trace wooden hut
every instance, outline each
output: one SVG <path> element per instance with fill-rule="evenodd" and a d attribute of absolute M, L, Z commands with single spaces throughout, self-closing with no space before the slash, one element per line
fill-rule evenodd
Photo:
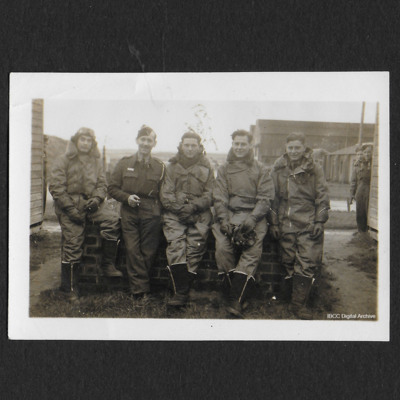
<path fill-rule="evenodd" d="M 325 172 L 325 176 L 328 181 L 338 183 L 343 183 L 350 184 L 353 169 L 357 151 L 356 150 L 358 145 L 354 145 L 333 152 L 326 155 L 324 168 Z"/>
<path fill-rule="evenodd" d="M 255 153 L 258 160 L 270 165 L 282 154 L 285 152 L 286 138 L 290 132 L 301 132 L 305 134 L 307 146 L 314 149 L 320 148 L 330 152 L 332 152 L 358 144 L 359 139 L 360 123 L 347 123 L 307 121 L 271 120 L 264 120 L 260 119 L 256 121 L 255 128 L 251 127 L 255 135 Z M 363 141 L 373 141 L 374 124 L 363 124 Z"/>
<path fill-rule="evenodd" d="M 43 131 L 43 99 L 34 99 L 32 102 L 32 132 L 31 155 L 31 182 L 30 205 L 30 228 L 31 234 L 38 231 L 42 225 L 45 208 L 46 196 L 47 189 L 46 186 L 45 163 L 45 150 L 44 152 L 45 141 Z"/>

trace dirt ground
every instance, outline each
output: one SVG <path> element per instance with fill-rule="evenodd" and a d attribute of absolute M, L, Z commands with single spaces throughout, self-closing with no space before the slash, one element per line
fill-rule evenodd
<path fill-rule="evenodd" d="M 190 305 L 185 309 L 178 312 L 167 309 L 165 304 L 170 296 L 169 290 L 157 288 L 150 304 L 134 300 L 121 290 L 108 290 L 106 286 L 98 287 L 89 286 L 83 288 L 83 295 L 77 303 L 69 303 L 57 290 L 60 279 L 60 230 L 55 218 L 50 217 L 46 219 L 40 233 L 31 236 L 30 271 L 30 317 L 114 317 L 137 318 L 227 318 L 223 298 L 218 290 L 192 290 Z M 354 234 L 354 230 L 339 230 L 327 229 L 325 233 L 324 264 L 319 281 L 315 288 L 310 303 L 314 319 L 322 320 L 329 319 L 358 319 L 375 320 L 377 299 L 377 289 L 376 268 L 377 264 L 376 243 L 372 239 Z M 287 304 L 282 303 L 256 287 L 245 311 L 246 319 L 293 319 L 297 318 L 288 310 Z"/>

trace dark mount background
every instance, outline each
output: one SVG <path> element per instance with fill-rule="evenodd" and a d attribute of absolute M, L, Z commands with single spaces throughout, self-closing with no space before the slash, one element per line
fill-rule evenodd
<path fill-rule="evenodd" d="M 400 5 L 398 1 L 240 1 L 119 1 L 35 1 L 19 0 L 14 2 L 3 2 L 0 29 L 1 78 L 0 82 L 2 123 L 1 160 L 2 226 L 0 248 L 3 259 L 0 286 L 1 297 L 0 390 L 2 399 L 43 399 L 82 398 L 151 399 L 156 398 L 197 399 L 210 398 L 233 399 L 308 399 L 369 398 L 390 399 L 399 398 L 398 355 L 399 276 L 397 267 L 391 270 L 391 343 L 248 342 L 102 342 L 8 341 L 7 336 L 7 205 L 8 101 L 8 73 L 13 72 L 161 72 L 298 71 L 391 71 L 391 144 L 392 248 L 396 248 L 398 204 L 398 150 L 399 104 L 398 100 L 400 48 L 399 23 Z M 360 329 L 368 329 L 368 322 L 360 323 Z M 393 250 L 394 265 L 398 261 Z"/>

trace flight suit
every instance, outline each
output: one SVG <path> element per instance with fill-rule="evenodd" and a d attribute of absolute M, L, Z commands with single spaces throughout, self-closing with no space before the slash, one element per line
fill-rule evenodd
<path fill-rule="evenodd" d="M 106 196 L 107 188 L 106 180 L 96 142 L 88 154 L 79 154 L 75 143 L 71 140 L 68 144 L 66 153 L 56 160 L 51 172 L 49 190 L 54 200 L 56 214 L 60 223 L 62 237 L 61 290 L 68 292 L 72 290 L 74 285 L 77 289 L 81 258 L 83 254 L 83 245 L 85 237 L 85 227 L 87 223 L 97 223 L 100 227 L 100 234 L 103 238 L 102 269 L 107 276 L 122 276 L 120 271 L 115 270 L 115 258 L 120 232 L 119 216 L 104 200 Z M 82 222 L 78 223 L 72 220 L 67 212 L 67 208 L 76 208 L 83 216 Z M 95 212 L 88 212 L 85 207 L 89 199 L 96 198 L 99 206 Z"/>
<path fill-rule="evenodd" d="M 165 179 L 161 189 L 160 198 L 164 208 L 163 223 L 163 229 L 168 245 L 166 253 L 169 265 L 186 264 L 189 272 L 195 274 L 205 252 L 208 235 L 212 221 L 212 214 L 210 208 L 212 201 L 212 190 L 214 182 L 214 172 L 207 158 L 202 154 L 196 163 L 185 168 L 179 161 L 181 156 L 179 154 L 170 160 L 170 164 L 167 166 Z M 193 217 L 190 222 L 180 220 L 179 211 L 185 204 L 191 204 L 195 206 Z"/>
<path fill-rule="evenodd" d="M 105 175 L 103 171 L 99 153 L 97 147 L 87 155 L 79 155 L 76 146 L 73 142 L 69 142 L 66 154 L 56 160 L 51 173 L 49 188 L 55 203 L 55 211 L 60 223 L 63 237 L 62 262 L 79 262 L 82 258 L 85 227 L 85 224 L 76 224 L 69 219 L 64 210 L 69 206 L 74 206 L 84 213 L 84 208 L 89 198 L 97 197 L 101 203 L 97 211 L 87 214 L 88 221 L 100 224 L 100 233 L 103 238 L 109 240 L 118 240 L 120 231 L 118 214 L 104 203 L 107 187 Z"/>
<path fill-rule="evenodd" d="M 267 223 L 265 217 L 269 209 L 274 193 L 273 183 L 265 167 L 255 160 L 252 150 L 246 159 L 236 160 L 231 149 L 228 155 L 226 163 L 219 168 L 213 193 L 214 205 L 217 221 L 212 228 L 216 241 L 216 251 L 215 256 L 220 276 L 233 272 L 245 275 L 249 278 L 253 278 L 261 258 L 263 240 L 267 230 Z M 238 260 L 231 239 L 220 231 L 220 220 L 227 220 L 233 225 L 240 226 L 251 213 L 258 220 L 255 227 L 256 239 L 254 245 L 242 251 Z"/>
<path fill-rule="evenodd" d="M 271 174 L 275 187 L 275 197 L 272 203 L 270 216 L 272 225 L 279 225 L 280 231 L 280 239 L 281 261 L 286 270 L 288 276 L 298 275 L 312 278 L 317 271 L 322 262 L 323 242 L 323 234 L 316 238 L 311 237 L 316 222 L 324 223 L 329 219 L 328 211 L 330 207 L 328 191 L 322 167 L 314 162 L 312 158 L 312 150 L 307 149 L 301 165 L 294 170 L 290 169 L 290 162 L 286 153 L 275 162 Z"/>

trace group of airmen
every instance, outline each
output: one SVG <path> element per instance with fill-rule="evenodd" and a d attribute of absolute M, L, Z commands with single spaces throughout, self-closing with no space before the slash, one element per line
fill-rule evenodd
<path fill-rule="evenodd" d="M 183 134 L 176 154 L 167 165 L 151 155 L 158 138 L 150 126 L 143 125 L 136 136 L 137 153 L 121 159 L 115 167 L 107 185 L 94 132 L 88 128 L 80 128 L 70 141 L 65 154 L 57 159 L 52 170 L 49 188 L 55 203 L 55 210 L 62 230 L 61 291 L 76 299 L 79 294 L 79 277 L 86 223 L 99 223 L 102 240 L 102 274 L 107 277 L 122 277 L 121 271 L 116 268 L 115 262 L 121 230 L 126 250 L 126 264 L 130 293 L 135 300 L 147 301 L 151 298 L 149 273 L 155 261 L 162 229 L 167 242 L 166 253 L 173 294 L 168 303 L 169 308 L 182 308 L 188 303 L 189 293 L 206 249 L 208 235 L 212 232 L 215 238 L 215 255 L 221 287 L 226 299 L 225 306 L 229 315 L 243 318 L 243 302 L 255 281 L 255 274 L 261 258 L 264 238 L 269 228 L 273 239 L 279 241 L 281 263 L 287 272 L 281 283 L 281 298 L 288 302 L 291 311 L 299 318 L 312 319 L 312 312 L 307 306 L 307 299 L 322 262 L 324 224 L 328 219 L 329 199 L 327 186 L 321 166 L 313 161 L 312 150 L 307 147 L 303 133 L 290 133 L 286 140 L 286 150 L 270 169 L 256 160 L 253 153 L 254 139 L 251 133 L 245 130 L 238 130 L 232 133 L 232 144 L 225 163 L 219 167 L 216 175 L 205 153 L 200 136 L 192 130 Z M 105 201 L 107 196 L 117 200 L 121 205 L 119 213 Z"/>

